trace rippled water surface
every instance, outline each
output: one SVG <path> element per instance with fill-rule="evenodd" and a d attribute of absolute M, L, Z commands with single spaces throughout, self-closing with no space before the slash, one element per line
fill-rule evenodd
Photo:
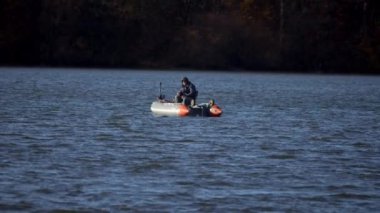
<path fill-rule="evenodd" d="M 380 78 L 371 76 L 323 76 L 319 75 L 219 73 L 107 70 L 45 69 L 30 69 L 0 68 L 0 211 L 34 212 L 59 211 L 143 211 L 162 212 L 200 211 L 205 212 L 270 211 L 375 212 L 380 209 Z M 159 92 L 159 82 L 163 82 L 163 90 L 167 97 L 173 97 L 180 84 L 180 79 L 186 75 L 192 80 L 200 91 L 198 102 L 206 102 L 213 97 L 225 112 L 221 118 L 186 117 L 154 117 L 150 111 L 150 105 Z"/>

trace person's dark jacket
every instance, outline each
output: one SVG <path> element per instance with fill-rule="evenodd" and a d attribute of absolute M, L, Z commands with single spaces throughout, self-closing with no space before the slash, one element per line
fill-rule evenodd
<path fill-rule="evenodd" d="M 190 82 L 185 86 L 183 86 L 181 90 L 183 95 L 186 97 L 187 97 L 191 98 L 196 99 L 196 98 L 198 94 L 198 93 L 196 89 L 195 85 Z"/>

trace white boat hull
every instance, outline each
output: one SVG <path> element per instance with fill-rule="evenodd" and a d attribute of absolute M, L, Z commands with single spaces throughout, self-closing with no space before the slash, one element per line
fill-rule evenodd
<path fill-rule="evenodd" d="M 180 103 L 176 103 L 159 101 L 154 101 L 151 106 L 151 110 L 155 115 L 164 116 L 187 116 L 189 113 L 189 108 L 184 105 Z"/>

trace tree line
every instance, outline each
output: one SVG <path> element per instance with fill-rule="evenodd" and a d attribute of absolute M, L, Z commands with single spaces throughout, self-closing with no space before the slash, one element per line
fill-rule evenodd
<path fill-rule="evenodd" d="M 376 0 L 200 0 L 22 0 L 1 0 L 0 5 L 0 65 L 33 66 L 125 67 L 134 68 L 177 68 L 239 70 L 281 70 L 307 72 L 335 72 L 380 73 L 380 2 Z"/>

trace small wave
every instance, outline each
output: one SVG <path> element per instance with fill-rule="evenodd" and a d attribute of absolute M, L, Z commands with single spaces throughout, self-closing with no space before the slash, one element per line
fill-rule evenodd
<path fill-rule="evenodd" d="M 63 209 L 53 209 L 48 211 L 48 212 L 55 213 L 88 213 L 92 212 L 105 213 L 110 212 L 104 209 L 87 208 L 65 208 Z"/>
<path fill-rule="evenodd" d="M 309 139 L 310 141 L 315 142 L 332 142 L 333 140 L 333 138 L 329 136 L 317 135 L 319 136 L 311 136 Z"/>
<path fill-rule="evenodd" d="M 354 185 L 341 185 L 337 186 L 330 186 L 326 187 L 329 189 L 327 190 L 333 191 L 345 189 L 358 189 L 358 187 Z"/>
<path fill-rule="evenodd" d="M 380 180 L 380 174 L 376 171 L 372 171 L 374 172 L 369 172 L 363 173 L 358 175 L 359 178 L 363 180 Z"/>
<path fill-rule="evenodd" d="M 302 200 L 316 202 L 320 202 L 324 203 L 329 201 L 329 199 L 325 196 L 309 196 L 311 197 L 307 196 L 309 197 L 301 197 Z"/>
<path fill-rule="evenodd" d="M 0 203 L 0 209 L 3 211 L 24 211 L 33 209 L 33 204 L 28 202 L 22 201 L 19 202 L 14 204 L 10 204 Z"/>
<path fill-rule="evenodd" d="M 172 139 L 170 137 L 164 136 L 162 137 L 146 137 L 144 138 L 149 138 L 150 141 L 152 141 L 164 143 L 194 143 L 198 142 L 198 141 L 191 139 L 186 138 L 182 139 L 176 139 L 178 138 Z"/>
<path fill-rule="evenodd" d="M 46 194 L 47 195 L 55 193 L 54 192 L 54 191 L 48 188 L 39 188 L 41 189 L 37 189 L 36 192 L 42 194 Z"/>
<path fill-rule="evenodd" d="M 161 170 L 165 167 L 160 163 L 154 162 L 148 162 L 150 163 L 145 163 L 134 165 L 132 168 L 132 172 L 135 173 L 144 173 L 148 171 Z"/>
<path fill-rule="evenodd" d="M 358 143 L 354 143 L 353 146 L 359 148 L 371 148 L 371 145 L 366 143 L 360 142 L 356 142 Z"/>
<path fill-rule="evenodd" d="M 99 141 L 114 141 L 114 139 L 115 139 L 113 135 L 107 134 L 99 134 L 97 135 L 96 136 L 96 140 Z"/>
<path fill-rule="evenodd" d="M 379 199 L 380 197 L 380 196 L 376 195 L 361 194 L 349 193 L 345 192 L 347 193 L 339 193 L 331 195 L 329 196 L 331 197 L 339 199 L 347 199 L 358 200 L 362 200 Z"/>
<path fill-rule="evenodd" d="M 297 157 L 295 155 L 291 154 L 276 154 L 268 156 L 269 159 L 284 160 L 292 159 L 296 159 Z"/>
<path fill-rule="evenodd" d="M 207 181 L 207 185 L 213 187 L 232 187 L 233 185 L 230 181 L 224 180 L 215 180 L 215 178 L 212 179 L 214 180 Z"/>
<path fill-rule="evenodd" d="M 17 136 L 23 136 L 23 134 L 10 132 L 8 133 L 0 133 L 0 136 L 6 136 L 10 137 Z"/>
<path fill-rule="evenodd" d="M 46 140 L 44 141 L 51 139 L 50 137 L 43 137 L 34 135 L 24 134 L 22 135 L 22 139 L 30 140 L 35 141 L 39 141 Z"/>

